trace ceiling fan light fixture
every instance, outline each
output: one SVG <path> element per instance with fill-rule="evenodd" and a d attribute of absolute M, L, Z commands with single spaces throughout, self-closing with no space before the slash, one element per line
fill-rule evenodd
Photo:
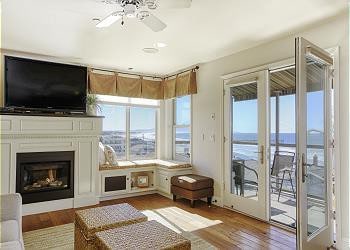
<path fill-rule="evenodd" d="M 102 20 L 98 23 L 96 25 L 97 28 L 104 28 L 109 26 L 120 19 L 121 19 L 122 15 L 121 17 L 116 11 L 115 13 L 113 13 L 104 19 Z"/>
<path fill-rule="evenodd" d="M 137 9 L 136 5 L 132 4 L 127 4 L 124 8 L 124 12 L 127 17 L 130 18 L 135 18 L 137 14 Z"/>

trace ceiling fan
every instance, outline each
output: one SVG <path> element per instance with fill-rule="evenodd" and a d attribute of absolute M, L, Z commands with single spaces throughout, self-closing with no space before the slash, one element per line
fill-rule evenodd
<path fill-rule="evenodd" d="M 146 25 L 148 27 L 155 32 L 158 32 L 163 30 L 168 26 L 154 15 L 150 12 L 159 8 L 159 0 L 103 0 L 102 2 L 106 4 L 111 4 L 117 6 L 118 10 L 112 13 L 108 16 L 98 22 L 96 25 L 97 28 L 104 28 L 109 26 L 121 19 L 122 21 L 121 23 L 123 26 L 125 18 L 136 18 Z M 190 8 L 192 0 L 160 0 L 162 6 L 170 8 Z"/>

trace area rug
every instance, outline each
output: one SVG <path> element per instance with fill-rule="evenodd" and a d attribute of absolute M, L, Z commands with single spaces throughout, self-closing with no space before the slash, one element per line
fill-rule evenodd
<path fill-rule="evenodd" d="M 25 249 L 28 250 L 41 250 L 45 249 L 62 250 L 74 250 L 74 223 L 67 224 L 43 229 L 26 232 L 23 234 Z M 216 248 L 201 238 L 197 236 L 190 232 L 180 232 L 183 236 L 191 241 L 191 249 L 198 250 L 212 249 L 216 249 Z"/>

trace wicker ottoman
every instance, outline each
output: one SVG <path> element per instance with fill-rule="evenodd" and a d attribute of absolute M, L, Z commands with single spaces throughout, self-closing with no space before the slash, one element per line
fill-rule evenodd
<path fill-rule="evenodd" d="M 164 226 L 156 221 L 149 221 L 145 222 L 134 224 L 127 226 L 109 230 L 104 231 L 96 233 L 96 240 L 95 245 L 99 248 L 97 249 L 105 250 L 116 249 L 114 250 L 129 249 L 127 250 L 136 249 L 151 249 L 184 250 L 191 249 L 191 242 L 187 239 L 168 228 Z"/>
<path fill-rule="evenodd" d="M 94 245 L 95 233 L 101 231 L 110 229 L 141 222 L 147 221 L 147 217 L 129 204 L 124 203 L 116 205 L 94 208 L 84 210 L 80 210 L 75 212 L 75 230 L 74 249 L 78 250 L 83 249 L 97 249 Z"/>
<path fill-rule="evenodd" d="M 214 183 L 213 179 L 208 177 L 193 174 L 185 175 L 173 176 L 171 179 L 171 192 L 173 195 L 173 200 L 176 201 L 176 197 L 179 196 L 191 200 L 191 207 L 194 207 L 196 200 L 203 198 L 207 198 L 208 205 L 211 205 L 212 197 L 214 193 L 213 185 Z"/>

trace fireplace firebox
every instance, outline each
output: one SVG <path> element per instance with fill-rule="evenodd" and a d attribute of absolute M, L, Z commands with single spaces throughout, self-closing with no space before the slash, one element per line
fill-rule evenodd
<path fill-rule="evenodd" d="M 74 198 L 74 152 L 51 152 L 29 153 L 17 153 L 17 160 L 16 183 L 16 192 L 21 193 L 23 202 L 23 204 L 70 198 Z"/>

